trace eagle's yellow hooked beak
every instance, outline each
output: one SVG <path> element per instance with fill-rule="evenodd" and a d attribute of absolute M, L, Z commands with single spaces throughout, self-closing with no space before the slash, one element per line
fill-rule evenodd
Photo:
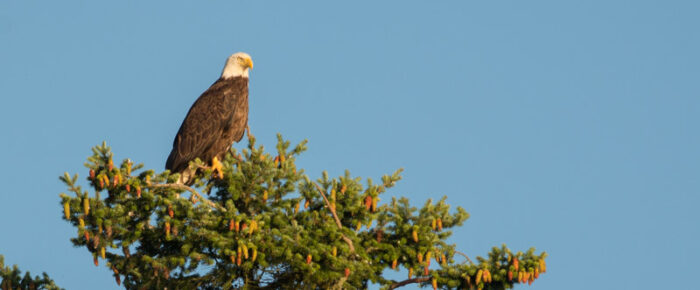
<path fill-rule="evenodd" d="M 246 58 L 244 59 L 245 65 L 246 67 L 252 69 L 253 67 L 253 62 L 251 58 Z"/>

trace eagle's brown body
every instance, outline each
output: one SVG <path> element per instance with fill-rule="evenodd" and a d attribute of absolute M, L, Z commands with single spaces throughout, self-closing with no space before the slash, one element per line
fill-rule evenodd
<path fill-rule="evenodd" d="M 173 148 L 166 162 L 166 168 L 173 172 L 184 173 L 188 167 L 189 162 L 199 158 L 204 162 L 211 162 L 214 157 L 222 160 L 225 154 L 229 150 L 233 143 L 241 140 L 247 127 L 248 115 L 248 77 L 239 76 L 228 78 L 220 78 L 194 102 L 174 139 Z"/>

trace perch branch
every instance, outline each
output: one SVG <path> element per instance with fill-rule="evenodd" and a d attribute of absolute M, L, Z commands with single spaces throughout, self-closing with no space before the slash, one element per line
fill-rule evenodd
<path fill-rule="evenodd" d="M 217 209 L 223 212 L 226 212 L 226 209 L 200 195 L 197 191 L 190 187 L 182 184 L 172 183 L 168 183 L 164 184 L 152 184 L 147 187 L 156 188 L 171 188 L 175 189 L 188 191 L 190 192 L 206 203 L 213 208 Z"/>
<path fill-rule="evenodd" d="M 420 283 L 425 282 L 430 280 L 430 277 L 420 277 L 418 278 L 408 279 L 401 282 L 395 283 L 388 287 L 390 288 L 387 289 L 393 289 L 404 286 L 409 284 L 416 283 Z"/>

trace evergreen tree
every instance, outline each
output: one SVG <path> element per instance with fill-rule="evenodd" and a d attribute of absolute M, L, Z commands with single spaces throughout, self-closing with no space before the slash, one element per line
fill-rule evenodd
<path fill-rule="evenodd" d="M 78 174 L 61 176 L 71 194 L 61 193 L 62 217 L 78 229 L 72 243 L 91 252 L 95 266 L 102 264 L 111 269 L 117 283 L 131 289 L 169 289 L 292 288 L 345 289 L 366 288 L 371 281 L 388 290 L 414 283 L 424 287 L 475 289 L 507 289 L 518 283 L 531 283 L 546 271 L 545 253 L 536 254 L 533 248 L 525 252 L 513 252 L 505 246 L 495 247 L 485 258 L 477 257 L 475 262 L 445 241 L 452 233 L 450 229 L 463 223 L 470 215 L 460 207 L 451 213 L 444 197 L 436 202 L 429 200 L 420 209 L 411 206 L 406 198 L 385 198 L 385 192 L 401 179 L 400 170 L 376 182 L 353 177 L 346 171 L 344 176 L 331 178 L 325 173 L 314 181 L 295 165 L 296 158 L 306 149 L 305 141 L 293 147 L 279 135 L 275 154 L 268 153 L 252 139 L 242 152 L 232 149 L 225 159 L 223 176 L 212 176 L 212 171 L 199 160 L 191 163 L 190 168 L 199 170 L 192 187 L 175 183 L 179 174 L 146 170 L 127 159 L 116 165 L 110 148 L 105 144 L 95 147 L 86 165 L 89 171 L 87 190 L 78 184 Z M 388 269 L 397 270 L 407 268 L 408 278 L 402 281 L 388 280 L 383 273 Z"/>
<path fill-rule="evenodd" d="M 25 272 L 23 276 L 17 265 L 10 267 L 4 265 L 4 257 L 0 254 L 0 289 L 4 290 L 19 289 L 29 289 L 33 290 L 37 289 L 58 290 L 62 289 L 55 285 L 54 281 L 48 277 L 47 273 L 42 273 L 42 277 L 36 276 L 32 278 L 30 272 Z"/>

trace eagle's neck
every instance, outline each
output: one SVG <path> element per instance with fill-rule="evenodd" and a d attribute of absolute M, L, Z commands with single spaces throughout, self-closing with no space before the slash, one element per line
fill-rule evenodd
<path fill-rule="evenodd" d="M 221 78 L 226 79 L 232 78 L 235 77 L 243 77 L 248 78 L 249 76 L 249 69 L 236 64 L 235 63 L 227 62 L 222 72 L 221 77 Z"/>

